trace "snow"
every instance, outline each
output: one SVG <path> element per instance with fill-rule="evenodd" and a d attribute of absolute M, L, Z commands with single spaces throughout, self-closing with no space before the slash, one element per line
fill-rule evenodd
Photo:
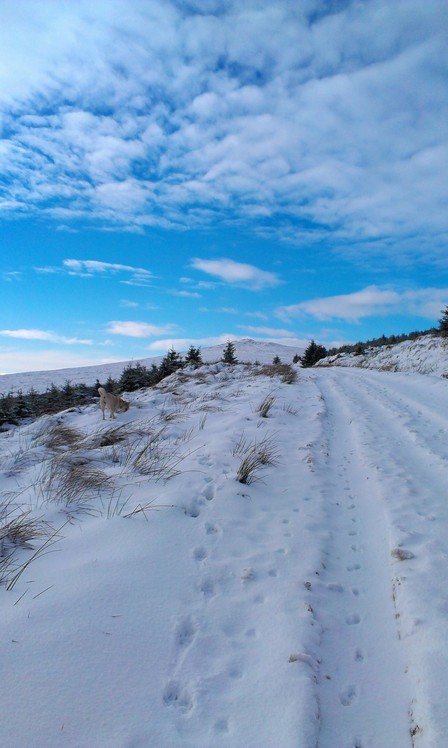
<path fill-rule="evenodd" d="M 21 390 L 25 393 L 33 389 L 37 392 L 44 392 L 53 384 L 61 388 L 68 380 L 72 385 L 81 384 L 93 385 L 97 380 L 105 383 L 109 376 L 118 381 L 126 365 L 139 363 L 150 369 L 152 364 L 159 365 L 164 356 L 142 358 L 130 361 L 123 361 L 83 367 L 67 368 L 34 372 L 23 372 L 15 374 L 6 374 L 0 375 L 0 395 Z M 302 355 L 304 349 L 270 342 L 245 338 L 232 341 L 235 348 L 235 354 L 238 361 L 249 362 L 271 363 L 274 357 L 278 356 L 283 363 L 290 363 L 295 355 Z M 201 350 L 203 361 L 209 363 L 221 361 L 226 343 L 208 347 Z M 185 351 L 180 353 L 185 357 Z"/>
<path fill-rule="evenodd" d="M 132 406 L 113 421 L 102 421 L 98 404 L 66 412 L 0 433 L 1 481 L 4 523 L 24 512 L 48 533 L 40 537 L 4 536 L 0 546 L 10 565 L 0 562 L 0 617 L 2 654 L 1 746 L 19 748 L 220 748 L 445 748 L 448 731 L 447 531 L 448 383 L 443 377 L 346 367 L 297 369 L 297 381 L 291 384 L 259 373 L 258 366 L 216 364 L 175 374 L 155 387 L 126 395 Z M 246 484 L 236 480 L 244 456 L 264 455 Z M 266 418 L 258 410 L 266 397 L 273 400 Z"/>
<path fill-rule="evenodd" d="M 430 335 L 426 335 L 413 340 L 404 341 L 396 345 L 388 345 L 367 349 L 364 354 L 357 355 L 353 353 L 339 353 L 321 360 L 317 366 L 336 366 L 366 368 L 387 371 L 417 372 L 423 374 L 437 376 L 448 376 L 448 342 L 442 337 Z"/>

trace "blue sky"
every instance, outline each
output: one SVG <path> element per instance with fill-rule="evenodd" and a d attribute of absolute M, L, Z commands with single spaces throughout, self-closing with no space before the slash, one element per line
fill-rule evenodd
<path fill-rule="evenodd" d="M 239 337 L 267 339 L 302 346 L 312 338 L 327 346 L 434 326 L 448 301 L 448 14 L 445 0 L 192 0 L 22 1 L 0 5 L 0 292 L 0 373 L 51 369 L 146 357 Z"/>

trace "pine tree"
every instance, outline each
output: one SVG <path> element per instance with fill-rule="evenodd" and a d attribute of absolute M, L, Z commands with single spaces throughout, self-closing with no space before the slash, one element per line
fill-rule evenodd
<path fill-rule="evenodd" d="M 311 340 L 310 344 L 305 351 L 302 358 L 302 367 L 306 368 L 314 366 L 315 363 L 326 356 L 327 352 L 325 348 L 321 345 L 316 344 L 314 340 Z"/>
<path fill-rule="evenodd" d="M 139 362 L 135 364 L 128 364 L 123 371 L 118 384 L 120 391 L 124 391 L 131 392 L 146 386 L 149 386 L 149 377 L 147 368 Z"/>
<path fill-rule="evenodd" d="M 281 360 L 279 356 L 277 355 L 275 356 L 274 357 L 272 363 L 273 365 L 277 365 L 281 364 Z"/>
<path fill-rule="evenodd" d="M 447 338 L 448 336 L 448 306 L 446 306 L 442 313 L 442 317 L 439 321 L 439 327 L 440 335 L 445 338 Z"/>
<path fill-rule="evenodd" d="M 180 355 L 174 349 L 170 349 L 167 354 L 162 361 L 159 368 L 159 373 L 161 378 L 167 377 L 179 369 L 183 368 L 184 364 Z"/>
<path fill-rule="evenodd" d="M 31 415 L 31 411 L 28 403 L 21 389 L 19 389 L 14 399 L 13 414 L 15 421 L 30 417 Z"/>
<path fill-rule="evenodd" d="M 238 363 L 235 353 L 235 347 L 234 342 L 228 341 L 223 351 L 222 362 L 227 364 L 234 365 Z"/>
<path fill-rule="evenodd" d="M 62 395 L 61 395 L 64 406 L 64 408 L 69 408 L 75 405 L 76 398 L 75 387 L 71 384 L 70 380 L 66 380 L 66 381 L 62 389 Z"/>
<path fill-rule="evenodd" d="M 119 392 L 118 383 L 111 375 L 109 375 L 107 380 L 105 386 L 106 391 L 116 395 L 118 395 Z"/>
<path fill-rule="evenodd" d="M 185 358 L 185 364 L 189 366 L 194 366 L 192 367 L 197 368 L 203 364 L 200 348 L 199 347 L 195 348 L 192 344 L 189 349 Z"/>

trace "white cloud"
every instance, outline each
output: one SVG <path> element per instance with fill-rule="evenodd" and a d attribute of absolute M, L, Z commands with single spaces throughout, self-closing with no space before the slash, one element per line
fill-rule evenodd
<path fill-rule="evenodd" d="M 154 276 L 151 271 L 145 268 L 131 266 L 118 263 L 112 263 L 94 260 L 80 260 L 71 258 L 63 260 L 62 267 L 47 266 L 45 267 L 35 267 L 34 269 L 37 273 L 44 274 L 66 274 L 72 276 L 90 278 L 97 277 L 120 276 L 120 283 L 133 286 L 141 286 L 145 287 L 151 285 Z"/>
<path fill-rule="evenodd" d="M 227 283 L 243 286 L 252 290 L 260 290 L 267 287 L 272 287 L 278 285 L 281 281 L 275 273 L 265 271 L 249 264 L 237 262 L 227 258 L 212 260 L 208 260 L 196 258 L 191 261 L 191 266 L 196 269 L 218 278 Z"/>
<path fill-rule="evenodd" d="M 92 345 L 93 341 L 89 339 L 80 339 L 73 337 L 62 336 L 51 331 L 46 331 L 35 329 L 20 328 L 22 329 L 8 330 L 9 329 L 0 330 L 0 336 L 25 340 L 44 341 L 57 343 L 61 343 L 65 345 L 75 345 L 79 344 L 86 345 Z"/>
<path fill-rule="evenodd" d="M 178 290 L 173 290 L 171 293 L 176 296 L 195 299 L 201 298 L 201 294 L 198 293 L 194 291 Z"/>
<path fill-rule="evenodd" d="M 64 368 L 73 368 L 91 366 L 110 363 L 119 362 L 123 359 L 107 357 L 97 357 L 82 355 L 66 349 L 45 349 L 37 351 L 14 350 L 0 351 L 0 373 L 5 374 L 58 370 Z"/>
<path fill-rule="evenodd" d="M 340 319 L 351 322 L 356 322 L 367 317 L 393 314 L 400 315 L 410 314 L 430 319 L 437 318 L 448 297 L 448 289 L 442 289 L 430 288 L 404 291 L 400 292 L 375 286 L 369 286 L 357 292 L 329 297 L 318 298 L 292 305 L 278 307 L 275 313 L 280 319 L 288 320 L 302 316 L 311 316 L 318 320 L 323 321 Z"/>
<path fill-rule="evenodd" d="M 22 273 L 18 271 L 4 271 L 6 272 L 2 272 L 2 279 L 7 282 L 12 282 L 21 280 L 22 276 Z"/>
<path fill-rule="evenodd" d="M 144 268 L 137 267 L 115 263 L 111 263 L 93 260 L 64 259 L 63 266 L 70 275 L 91 276 L 97 274 L 101 275 L 121 273 L 130 273 L 136 280 L 148 281 L 153 277 L 151 272 Z"/>
<path fill-rule="evenodd" d="M 294 333 L 288 330 L 268 327 L 262 326 L 253 326 L 239 325 L 240 328 L 245 330 L 248 332 L 271 337 L 282 338 L 294 338 Z"/>
<path fill-rule="evenodd" d="M 440 234 L 447 230 L 448 97 L 445 69 L 446 0 L 383 0 L 326 4 L 316 0 L 297 4 L 284 0 L 238 4 L 232 0 L 196 6 L 168 0 L 137 3 L 78 0 L 77 4 L 24 0 L 3 10 L 0 43 L 7 64 L 0 68 L 0 107 L 7 134 L 0 143 L 0 170 L 7 178 L 1 209 L 5 215 L 38 215 L 68 229 L 71 222 L 93 222 L 99 226 L 141 231 L 150 226 L 179 229 L 215 224 L 217 215 L 222 225 L 239 225 L 308 245 L 323 237 L 342 250 L 347 241 L 370 247 L 371 240 L 380 239 L 380 250 L 398 256 L 403 243 L 428 263 L 444 257 L 447 248 Z"/>
<path fill-rule="evenodd" d="M 173 329 L 173 325 L 158 326 L 143 322 L 121 321 L 111 321 L 107 328 L 107 332 L 111 334 L 120 335 L 131 337 L 140 338 L 152 337 L 159 335 L 168 334 Z"/>

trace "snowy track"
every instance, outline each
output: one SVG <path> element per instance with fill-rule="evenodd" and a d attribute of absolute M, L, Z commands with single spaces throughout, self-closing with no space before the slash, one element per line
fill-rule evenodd
<path fill-rule="evenodd" d="M 316 614 L 323 630 L 320 657 L 320 721 L 319 748 L 370 748 L 381 747 L 408 748 L 411 744 L 408 712 L 410 702 L 404 655 L 398 636 L 389 568 L 390 553 L 381 487 L 373 468 L 369 466 L 358 428 L 353 418 L 352 404 L 333 378 L 327 377 L 319 382 L 326 406 L 326 445 L 318 474 L 324 479 L 323 490 L 329 533 L 329 540 Z"/>
<path fill-rule="evenodd" d="M 323 626 L 320 677 L 321 728 L 318 748 L 406 748 L 411 745 L 442 748 L 446 743 L 446 690 L 440 685 L 445 683 L 446 639 L 435 610 L 436 600 L 447 600 L 443 587 L 448 571 L 445 531 L 448 522 L 447 481 L 448 390 L 446 383 L 431 379 L 351 371 L 328 371 L 316 378 L 326 406 L 325 439 L 317 470 L 326 508 L 329 539 L 315 615 Z"/>

